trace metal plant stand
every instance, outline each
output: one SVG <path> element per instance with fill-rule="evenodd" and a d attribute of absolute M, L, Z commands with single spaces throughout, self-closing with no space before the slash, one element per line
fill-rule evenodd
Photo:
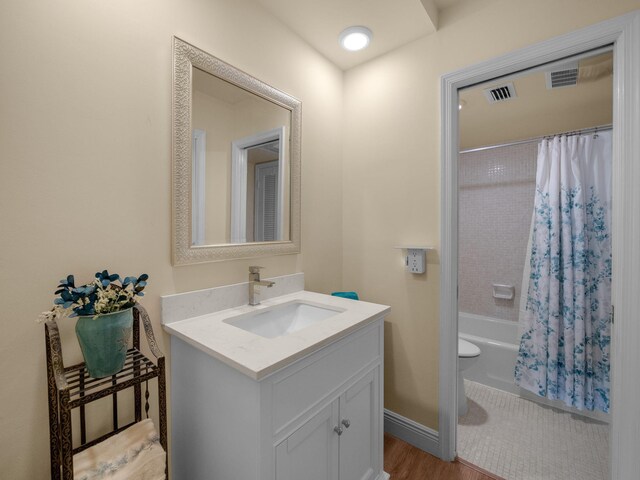
<path fill-rule="evenodd" d="M 136 304 L 133 309 L 133 347 L 128 350 L 124 367 L 121 371 L 110 377 L 96 379 L 89 377 L 84 363 L 64 367 L 58 327 L 56 321 L 49 321 L 45 324 L 50 436 L 51 480 L 73 480 L 73 455 L 90 447 L 126 429 L 142 419 L 142 384 L 146 382 L 144 411 L 148 418 L 149 404 L 148 380 L 157 378 L 159 417 L 159 434 L 161 447 L 168 453 L 167 442 L 166 389 L 165 378 L 165 357 L 157 346 L 148 314 L 140 304 Z M 111 395 L 113 398 L 113 431 L 87 442 L 85 408 L 86 404 Z M 132 386 L 134 390 L 134 421 L 119 427 L 117 393 Z M 71 411 L 74 407 L 79 409 L 80 433 L 80 445 L 73 449 Z M 140 322 L 143 325 L 149 348 L 156 360 L 156 365 L 140 352 Z"/>

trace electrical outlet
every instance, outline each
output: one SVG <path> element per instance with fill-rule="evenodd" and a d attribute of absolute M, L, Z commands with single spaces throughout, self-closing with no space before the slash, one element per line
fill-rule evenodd
<path fill-rule="evenodd" d="M 409 272 L 416 274 L 421 274 L 425 273 L 426 263 L 426 251 L 423 249 L 407 249 L 406 263 L 406 267 Z"/>

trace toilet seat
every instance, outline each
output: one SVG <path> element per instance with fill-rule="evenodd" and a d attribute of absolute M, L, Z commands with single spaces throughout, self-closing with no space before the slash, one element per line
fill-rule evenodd
<path fill-rule="evenodd" d="M 479 356 L 481 352 L 480 348 L 474 344 L 458 337 L 458 356 L 464 358 L 471 358 Z"/>

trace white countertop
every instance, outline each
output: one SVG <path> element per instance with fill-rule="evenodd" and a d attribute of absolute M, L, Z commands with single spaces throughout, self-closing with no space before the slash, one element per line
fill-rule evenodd
<path fill-rule="evenodd" d="M 336 297 L 302 290 L 263 301 L 259 306 L 245 305 L 165 324 L 164 329 L 171 334 L 254 379 L 259 380 L 272 373 L 365 325 L 384 316 L 390 311 L 390 307 L 382 305 Z M 295 299 L 345 310 L 324 320 L 292 333 L 277 338 L 265 338 L 224 322 L 228 318 L 269 308 Z"/>

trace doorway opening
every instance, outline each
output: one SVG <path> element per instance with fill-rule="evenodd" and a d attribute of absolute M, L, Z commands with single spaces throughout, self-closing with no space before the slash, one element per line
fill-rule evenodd
<path fill-rule="evenodd" d="M 640 221 L 636 213 L 640 210 L 640 196 L 637 192 L 640 176 L 637 160 L 640 156 L 640 139 L 633 133 L 640 130 L 640 111 L 633 106 L 640 104 L 640 93 L 635 87 L 640 76 L 640 12 L 635 12 L 592 26 L 444 76 L 442 80 L 442 189 L 440 336 L 439 442 L 441 459 L 452 460 L 456 457 L 457 432 L 458 308 L 458 202 L 459 90 L 562 60 L 613 44 L 613 124 L 612 221 L 612 303 L 615 307 L 615 324 L 612 328 L 611 351 L 611 416 L 609 469 L 613 479 L 634 478 L 640 465 L 637 447 L 640 442 L 640 432 L 633 422 L 629 422 L 640 394 L 640 384 L 631 381 L 624 366 L 640 364 L 640 352 L 636 344 L 640 334 L 640 325 L 635 320 L 640 309 L 640 300 L 635 287 L 640 281 L 640 255 L 636 252 Z"/>
<path fill-rule="evenodd" d="M 458 178 L 459 233 L 458 266 L 458 457 L 507 479 L 546 478 L 550 480 L 608 479 L 609 451 L 611 269 L 611 201 L 613 86 L 613 55 L 610 47 L 460 90 Z"/>

